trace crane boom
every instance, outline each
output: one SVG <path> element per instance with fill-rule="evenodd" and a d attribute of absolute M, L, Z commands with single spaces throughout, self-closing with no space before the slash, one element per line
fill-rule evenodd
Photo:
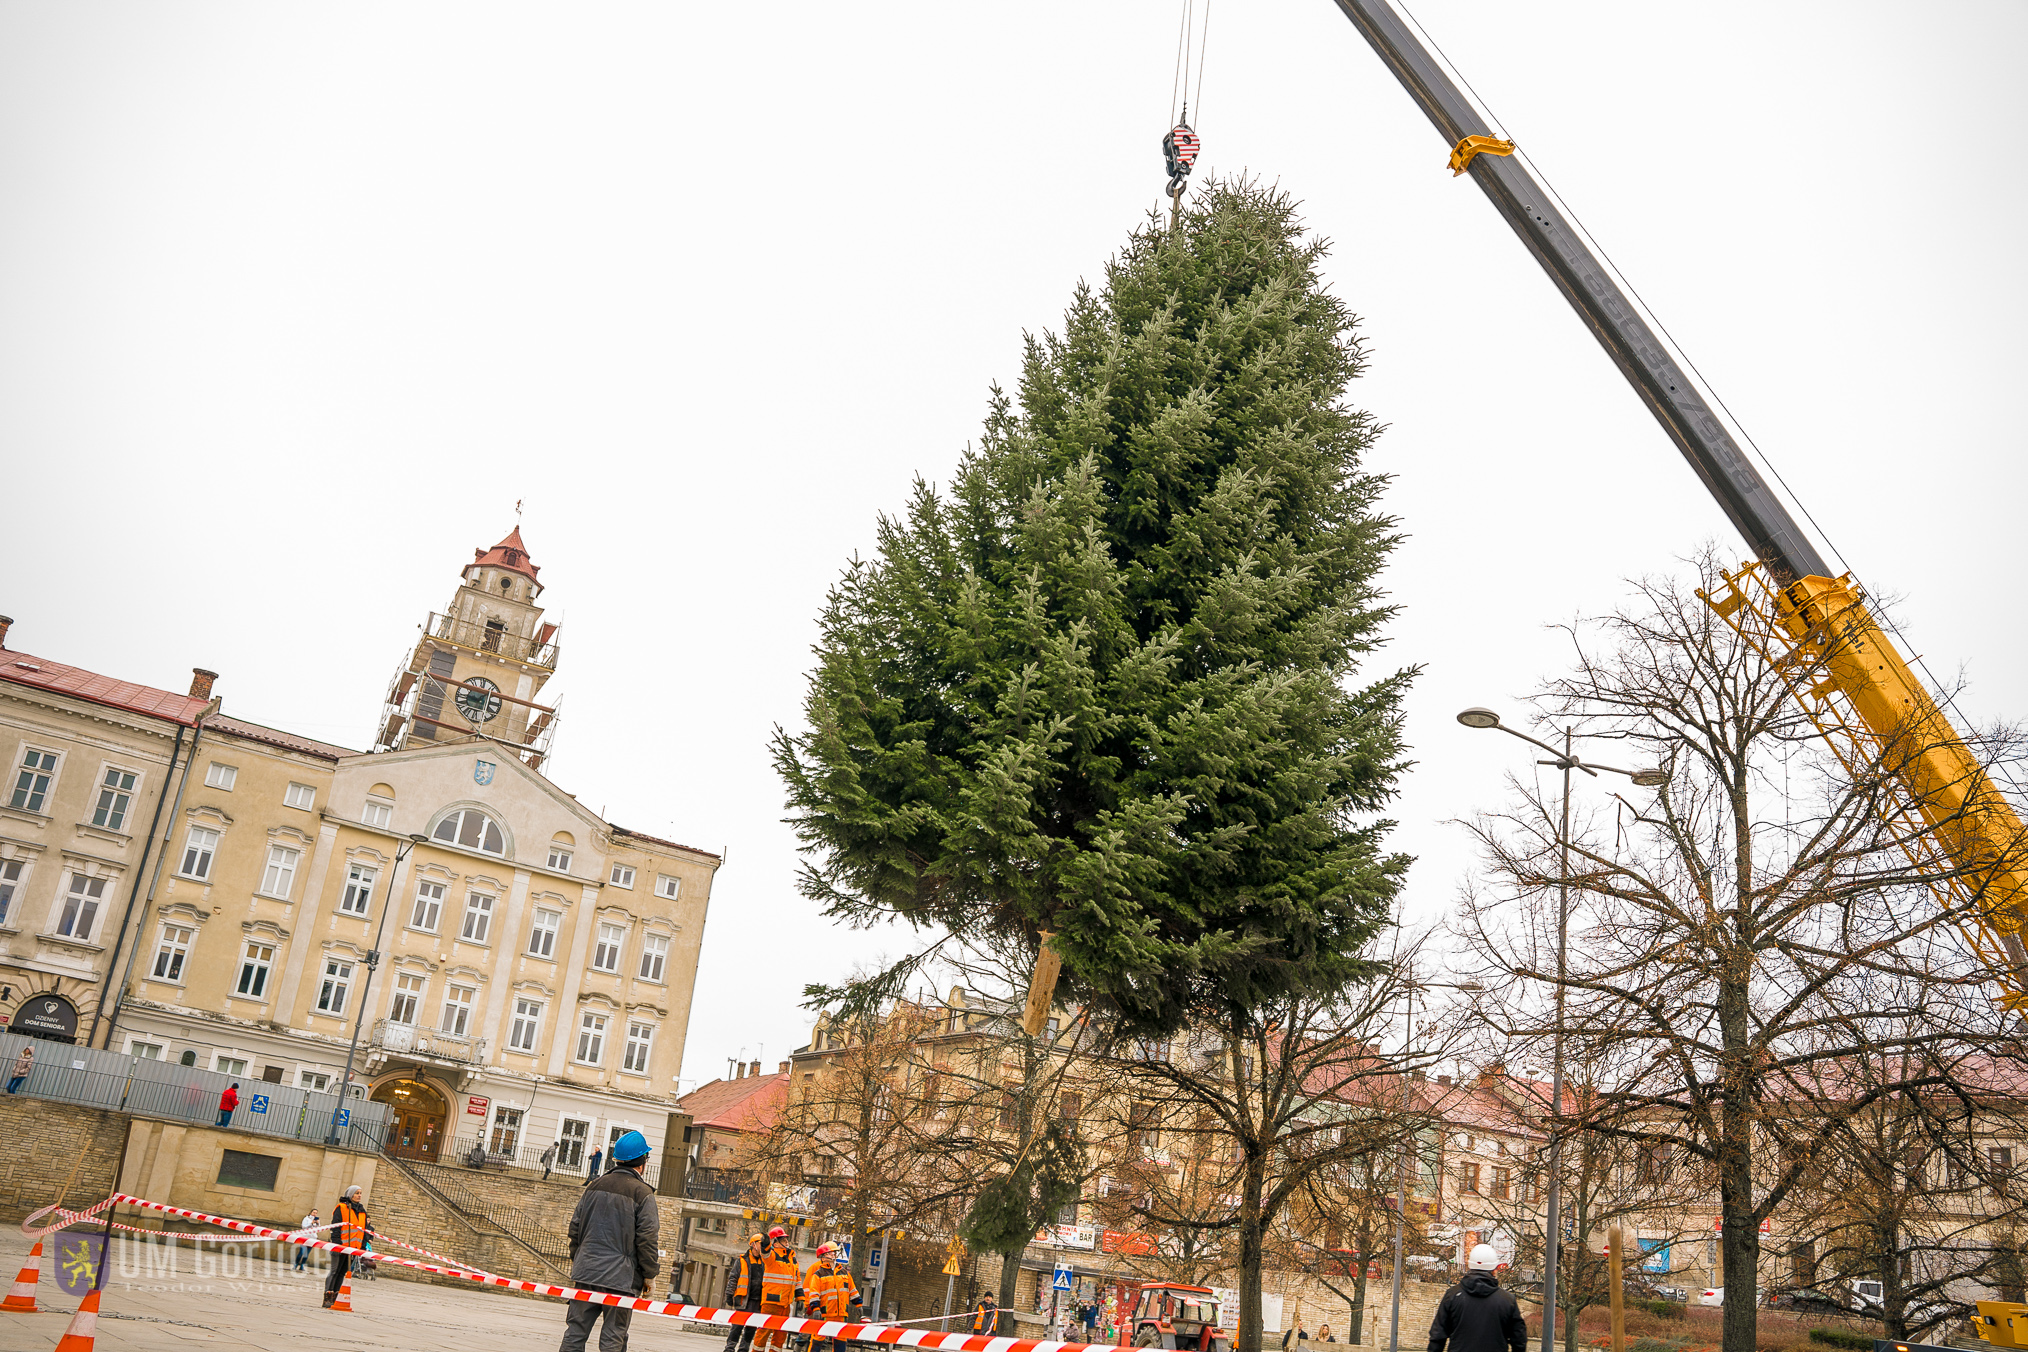
<path fill-rule="evenodd" d="M 1548 193 L 1491 128 L 1386 0 L 1334 0 L 1452 146 L 1454 170 L 1471 175 L 1620 369 L 1757 556 L 1706 602 L 1769 661 L 1794 675 L 1795 696 L 1854 776 L 1886 772 L 1897 788 L 1885 815 L 1898 827 L 1897 838 L 1974 948 L 1993 967 L 2006 1007 L 2028 1011 L 2028 835 L 2017 812 L 1892 642 L 1849 575 L 1834 576 L 1822 556 Z"/>
<path fill-rule="evenodd" d="M 1606 350 L 1756 554 L 1788 577 L 1831 574 L 1824 560 L 1663 345 L 1527 168 L 1512 157 L 1481 154 L 1471 160 L 1468 171 Z M 1452 146 L 1472 136 L 1492 138 L 1491 128 L 1385 0 L 1335 0 Z"/>

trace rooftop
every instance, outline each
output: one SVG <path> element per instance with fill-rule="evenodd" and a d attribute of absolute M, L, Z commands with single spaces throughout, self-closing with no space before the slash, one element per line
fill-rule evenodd
<path fill-rule="evenodd" d="M 668 848 L 682 850 L 716 860 L 720 858 L 719 854 L 622 827 L 615 824 L 611 826 L 615 835 Z"/>
<path fill-rule="evenodd" d="M 473 567 L 492 566 L 519 573 L 535 583 L 540 568 L 531 562 L 517 525 L 505 538 L 490 549 L 476 549 Z"/>
<path fill-rule="evenodd" d="M 764 1132 L 770 1128 L 785 1103 L 789 1075 L 784 1072 L 768 1075 L 755 1075 L 732 1080 L 716 1079 L 705 1084 L 678 1100 L 678 1107 L 692 1115 L 695 1125 L 733 1131 Z"/>
<path fill-rule="evenodd" d="M 0 679 L 131 713 L 158 718 L 189 726 L 209 701 L 121 680 L 48 659 L 9 650 L 0 650 Z"/>
<path fill-rule="evenodd" d="M 221 732 L 284 749 L 335 761 L 341 758 L 363 754 L 358 751 L 242 720 L 216 715 L 205 723 L 207 731 L 217 733 Z"/>

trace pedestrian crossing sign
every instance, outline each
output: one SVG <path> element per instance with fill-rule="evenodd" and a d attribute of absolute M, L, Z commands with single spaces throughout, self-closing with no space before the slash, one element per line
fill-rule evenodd
<path fill-rule="evenodd" d="M 1052 1290 L 1067 1292 L 1073 1290 L 1073 1278 L 1071 1270 L 1067 1267 L 1059 1265 L 1055 1269 L 1052 1284 Z"/>

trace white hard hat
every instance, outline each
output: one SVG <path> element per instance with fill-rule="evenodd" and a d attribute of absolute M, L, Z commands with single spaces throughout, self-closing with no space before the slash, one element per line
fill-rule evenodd
<path fill-rule="evenodd" d="M 1502 1265 L 1499 1256 L 1493 1245 L 1482 1243 L 1476 1245 L 1471 1249 L 1467 1266 L 1471 1270 L 1494 1271 Z"/>

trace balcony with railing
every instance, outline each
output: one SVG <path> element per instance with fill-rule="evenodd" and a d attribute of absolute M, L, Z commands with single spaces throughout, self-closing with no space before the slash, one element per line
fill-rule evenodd
<path fill-rule="evenodd" d="M 427 620 L 427 631 L 430 636 L 476 651 L 497 653 L 521 662 L 553 671 L 558 661 L 559 644 L 540 637 L 528 638 L 509 632 L 501 622 L 472 621 L 433 611 Z"/>
<path fill-rule="evenodd" d="M 369 1045 L 386 1053 L 461 1067 L 477 1067 L 485 1062 L 486 1038 L 472 1038 L 383 1018 L 375 1021 Z"/>

